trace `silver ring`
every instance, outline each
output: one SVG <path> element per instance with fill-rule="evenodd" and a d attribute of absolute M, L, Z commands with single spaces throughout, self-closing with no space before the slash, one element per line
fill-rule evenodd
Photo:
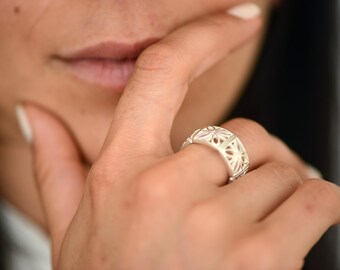
<path fill-rule="evenodd" d="M 182 149 L 189 145 L 194 143 L 199 144 L 203 144 L 208 146 L 218 151 L 219 154 L 221 155 L 227 166 L 228 172 L 230 176 L 228 183 L 234 181 L 238 178 L 246 174 L 249 168 L 249 158 L 243 145 L 241 141 L 233 133 L 228 130 L 221 127 L 215 126 L 209 126 L 204 128 L 194 131 L 192 135 L 184 142 L 181 148 Z"/>

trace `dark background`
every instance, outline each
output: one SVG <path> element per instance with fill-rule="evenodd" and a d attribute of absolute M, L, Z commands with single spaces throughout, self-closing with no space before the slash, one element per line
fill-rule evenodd
<path fill-rule="evenodd" d="M 279 136 L 293 149 L 297 152 L 309 163 L 321 170 L 325 179 L 339 184 L 339 163 L 340 127 L 337 82 L 338 68 L 338 35 L 339 25 L 337 0 L 283 0 L 279 6 L 274 10 L 264 46 L 255 71 L 238 106 L 234 110 L 232 117 L 240 116 L 251 118 L 261 123 L 271 132 Z M 331 270 L 340 269 L 339 260 L 338 227 L 330 229 L 311 252 L 306 260 L 305 269 Z"/>

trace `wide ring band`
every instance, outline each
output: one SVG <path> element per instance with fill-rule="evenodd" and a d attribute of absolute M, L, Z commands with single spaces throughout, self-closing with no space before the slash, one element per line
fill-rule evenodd
<path fill-rule="evenodd" d="M 194 143 L 199 144 L 203 144 L 208 146 L 218 151 L 219 154 L 221 155 L 227 166 L 228 172 L 230 177 L 228 183 L 233 181 L 247 173 L 249 166 L 249 158 L 244 147 L 242 143 L 233 133 L 228 130 L 221 127 L 215 126 L 210 126 L 194 131 L 192 135 L 184 142 L 181 148 L 182 149 L 189 145 Z"/>

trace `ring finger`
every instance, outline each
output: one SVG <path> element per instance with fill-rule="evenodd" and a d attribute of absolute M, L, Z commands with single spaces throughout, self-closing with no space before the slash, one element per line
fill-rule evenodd
<path fill-rule="evenodd" d="M 228 129 L 240 139 L 246 150 L 250 161 L 250 170 L 253 170 L 268 162 L 282 162 L 293 167 L 299 173 L 302 178 L 308 178 L 308 171 L 305 163 L 291 150 L 281 141 L 275 137 L 271 136 L 265 129 L 258 124 L 250 120 L 242 119 L 234 119 L 221 126 Z M 185 179 L 182 181 L 192 181 L 189 179 L 196 179 L 193 181 L 201 181 L 214 184 L 219 186 L 225 184 L 230 176 L 225 162 L 217 151 L 205 145 L 197 144 L 191 144 L 168 159 L 173 167 L 171 171 L 181 171 Z"/>

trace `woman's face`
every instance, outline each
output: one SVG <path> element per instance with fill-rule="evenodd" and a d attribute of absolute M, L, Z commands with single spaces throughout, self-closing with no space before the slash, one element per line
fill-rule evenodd
<path fill-rule="evenodd" d="M 14 105 L 21 101 L 31 101 L 45 107 L 61 119 L 74 135 L 87 158 L 90 162 L 94 160 L 102 144 L 123 88 L 132 70 L 134 60 L 142 49 L 168 34 L 177 27 L 194 18 L 240 2 L 240 0 L 156 0 L 133 1 L 111 0 L 94 1 L 88 0 L 32 0 L 28 1 L 14 0 L 0 0 L 0 118 L 0 141 L 22 141 L 14 117 Z M 221 121 L 233 104 L 247 78 L 257 53 L 261 37 L 261 33 L 255 40 L 221 62 L 194 82 L 176 119 L 172 138 L 175 149 L 193 129 Z M 269 0 L 253 1 L 260 4 L 266 13 Z"/>

